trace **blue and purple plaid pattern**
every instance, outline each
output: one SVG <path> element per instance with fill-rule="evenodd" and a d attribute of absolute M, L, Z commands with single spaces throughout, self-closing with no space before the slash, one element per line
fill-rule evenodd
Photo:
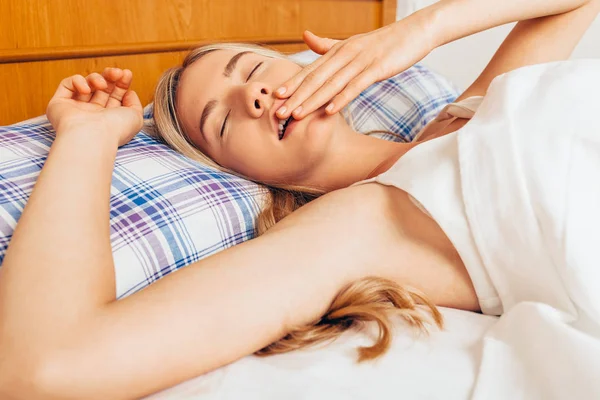
<path fill-rule="evenodd" d="M 136 291 L 179 268 L 253 237 L 254 223 L 264 199 L 265 189 L 259 185 L 212 169 L 187 159 L 142 132 L 128 144 L 119 149 L 112 180 L 110 204 L 111 243 L 114 256 L 118 298 L 123 297 Z M 392 78 L 373 85 L 362 93 L 349 107 L 355 129 L 361 132 L 372 130 L 390 130 L 399 134 L 408 141 L 448 103 L 458 96 L 457 89 L 445 79 L 420 66 L 416 66 Z M 45 161 L 56 133 L 44 116 L 0 129 L 0 265 L 3 259 L 14 229 Z M 385 139 L 399 140 L 391 135 L 384 135 Z"/>
<path fill-rule="evenodd" d="M 421 65 L 417 64 L 408 70 L 389 79 L 373 85 L 365 90 L 349 105 L 349 109 L 355 129 L 364 133 L 375 130 L 384 130 L 393 132 L 402 136 L 406 142 L 410 142 L 430 120 L 434 119 L 445 105 L 455 100 L 459 94 L 458 88 L 445 78 Z M 398 141 L 397 137 L 387 134 L 377 135 L 384 139 Z"/>

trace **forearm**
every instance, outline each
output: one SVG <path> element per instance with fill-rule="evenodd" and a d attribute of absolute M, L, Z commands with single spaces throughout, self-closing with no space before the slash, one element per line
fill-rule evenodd
<path fill-rule="evenodd" d="M 568 59 L 576 46 L 600 10 L 600 0 L 593 0 L 583 6 L 570 12 L 519 22 L 504 41 L 484 70 L 476 80 L 457 100 L 458 101 L 471 96 L 484 95 L 492 80 L 499 75 L 524 66 Z"/>
<path fill-rule="evenodd" d="M 15 230 L 4 261 L 0 281 L 0 312 L 1 334 L 10 334 L 19 338 L 18 343 L 33 350 L 37 344 L 48 343 L 58 339 L 64 330 L 79 320 L 98 304 L 114 299 L 114 273 L 109 234 L 109 205 L 110 181 L 118 144 L 104 132 L 88 132 L 61 132 L 53 144 L 47 159 Z"/>
<path fill-rule="evenodd" d="M 522 21 L 541 17 L 560 14 L 576 9 L 589 2 L 591 0 L 530 0 L 526 1 L 518 0 L 442 0 L 415 13 L 429 22 L 434 48 L 481 31 L 505 24 L 517 21 Z"/>
<path fill-rule="evenodd" d="M 364 228 L 366 223 L 379 222 L 373 217 L 385 214 L 373 212 L 375 204 L 381 204 L 383 192 L 365 199 L 363 186 L 347 191 L 336 191 L 310 203 L 283 220 L 265 235 L 210 256 L 167 276 L 150 286 L 124 299 L 97 308 L 85 321 L 70 329 L 60 327 L 65 345 L 59 347 L 50 345 L 45 348 L 45 358 L 34 369 L 37 378 L 31 388 L 13 391 L 28 399 L 47 398 L 104 399 L 137 398 L 194 377 L 256 351 L 281 337 L 293 327 L 313 321 L 323 314 L 342 287 L 374 272 L 376 267 L 385 264 L 377 255 L 386 253 L 380 249 L 390 245 Z M 21 355 L 13 354 L 6 364 L 15 377 L 25 376 L 26 369 L 14 367 Z M 2 372 L 0 367 L 0 399 L 2 395 Z M 331 246 L 331 237 L 336 237 L 336 246 Z M 47 397 L 30 395 L 44 392 Z"/>

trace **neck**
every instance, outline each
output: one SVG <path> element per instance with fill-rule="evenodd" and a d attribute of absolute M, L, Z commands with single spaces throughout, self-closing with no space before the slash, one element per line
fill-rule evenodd
<path fill-rule="evenodd" d="M 359 181 L 376 176 L 386 171 L 403 155 L 415 145 L 414 143 L 405 143 L 391 142 L 355 132 L 348 127 L 349 131 L 341 135 L 336 135 L 337 140 L 332 141 L 331 146 L 335 151 L 331 151 L 313 176 L 308 178 L 308 184 L 315 185 L 329 191 L 345 188 Z"/>

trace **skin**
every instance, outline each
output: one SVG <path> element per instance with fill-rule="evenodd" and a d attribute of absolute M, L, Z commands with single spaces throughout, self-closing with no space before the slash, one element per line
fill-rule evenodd
<path fill-rule="evenodd" d="M 417 210 L 402 208 L 407 204 L 405 192 L 376 183 L 336 190 L 321 197 L 283 219 L 265 234 L 186 266 L 123 300 L 115 300 L 114 269 L 108 226 L 110 182 L 118 145 L 138 130 L 141 116 L 140 100 L 131 94 L 124 70 L 104 74 L 105 82 L 88 76 L 86 85 L 68 77 L 53 99 L 51 114 L 56 118 L 57 135 L 41 173 L 14 232 L 0 272 L 0 399 L 130 399 L 144 396 L 230 363 L 263 347 L 283 336 L 291 326 L 310 322 L 323 315 L 333 298 L 347 284 L 370 274 L 420 288 L 438 305 L 464 309 L 476 307 L 457 260 L 446 250 L 433 221 Z M 441 13 L 435 9 L 431 22 L 441 45 L 449 38 L 517 19 L 534 18 L 518 23 L 481 75 L 462 96 L 484 95 L 493 77 L 522 66 L 567 58 L 600 9 L 599 1 L 536 0 L 528 2 L 526 12 L 521 1 L 466 0 L 441 2 L 447 8 Z M 83 102 L 104 99 L 99 107 L 88 108 L 87 118 L 80 118 L 82 110 L 69 101 L 81 94 Z M 107 93 L 88 97 L 87 85 L 93 92 L 112 87 Z M 494 14 L 477 8 L 483 4 L 495 9 Z M 456 128 L 451 125 L 434 134 L 442 135 Z M 110 109 L 107 94 L 113 95 L 116 101 Z M 61 124 L 69 113 L 74 124 Z M 135 130 L 122 129 L 125 121 Z M 546 16 L 553 6 L 557 15 Z"/>
<path fill-rule="evenodd" d="M 181 77 L 176 99 L 179 118 L 185 130 L 196 146 L 221 165 L 263 182 L 281 182 L 317 187 L 330 191 L 348 186 L 377 173 L 415 145 L 385 141 L 354 132 L 339 112 L 328 116 L 323 108 L 316 110 L 301 121 L 292 122 L 293 129 L 288 130 L 282 141 L 278 137 L 274 112 L 283 101 L 274 96 L 273 89 L 300 71 L 301 67 L 288 60 L 267 57 L 253 53 L 241 57 L 231 77 L 225 77 L 221 72 L 229 60 L 239 52 L 231 50 L 218 50 L 205 55 L 185 70 Z M 217 99 L 219 103 L 205 124 L 204 134 L 200 133 L 199 123 L 202 110 L 211 99 Z M 219 135 L 224 119 L 231 109 L 223 136 Z M 262 61 L 260 66 L 246 83 L 251 71 Z"/>
<path fill-rule="evenodd" d="M 587 0 L 531 0 L 524 2 L 520 0 L 479 0 L 475 1 L 455 0 L 441 0 L 405 19 L 366 34 L 360 34 L 342 42 L 317 36 L 306 31 L 303 38 L 312 50 L 324 56 L 318 59 L 283 84 L 276 91 L 278 98 L 287 99 L 277 112 L 280 117 L 285 118 L 293 113 L 297 119 L 301 119 L 323 105 L 328 104 L 327 112 L 331 114 L 339 111 L 373 82 L 389 78 L 418 62 L 432 50 L 439 46 L 494 26 L 501 25 L 509 21 L 527 20 L 560 14 L 591 2 Z M 570 27 L 566 40 L 589 27 L 587 20 L 581 25 Z M 550 37 L 565 43 L 555 32 L 548 32 L 548 36 L 540 38 L 545 50 L 545 43 L 552 43 Z M 545 53 L 542 49 L 534 46 L 521 46 L 522 50 L 536 54 Z M 514 57 L 513 61 L 527 62 L 529 55 L 521 54 Z M 412 30 L 420 24 L 421 29 L 413 34 Z M 590 19 L 595 16 L 594 11 L 590 9 Z M 430 25 L 432 19 L 436 20 L 434 26 Z M 559 46 L 557 54 L 565 48 Z"/>

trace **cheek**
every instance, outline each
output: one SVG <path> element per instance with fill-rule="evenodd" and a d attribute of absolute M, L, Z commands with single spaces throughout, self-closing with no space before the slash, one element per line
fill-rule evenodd
<path fill-rule="evenodd" d="M 273 170 L 274 155 L 272 145 L 269 144 L 264 132 L 262 134 L 252 134 L 250 129 L 242 130 L 230 138 L 222 155 L 225 160 L 226 166 L 231 169 L 247 176 L 253 179 L 257 179 L 262 176 L 267 172 Z"/>
<path fill-rule="evenodd" d="M 310 120 L 306 126 L 306 131 L 307 139 L 313 141 L 320 142 L 321 140 L 330 138 L 334 134 L 335 128 L 337 125 L 337 115 L 332 116 L 328 116 L 324 113 Z"/>

